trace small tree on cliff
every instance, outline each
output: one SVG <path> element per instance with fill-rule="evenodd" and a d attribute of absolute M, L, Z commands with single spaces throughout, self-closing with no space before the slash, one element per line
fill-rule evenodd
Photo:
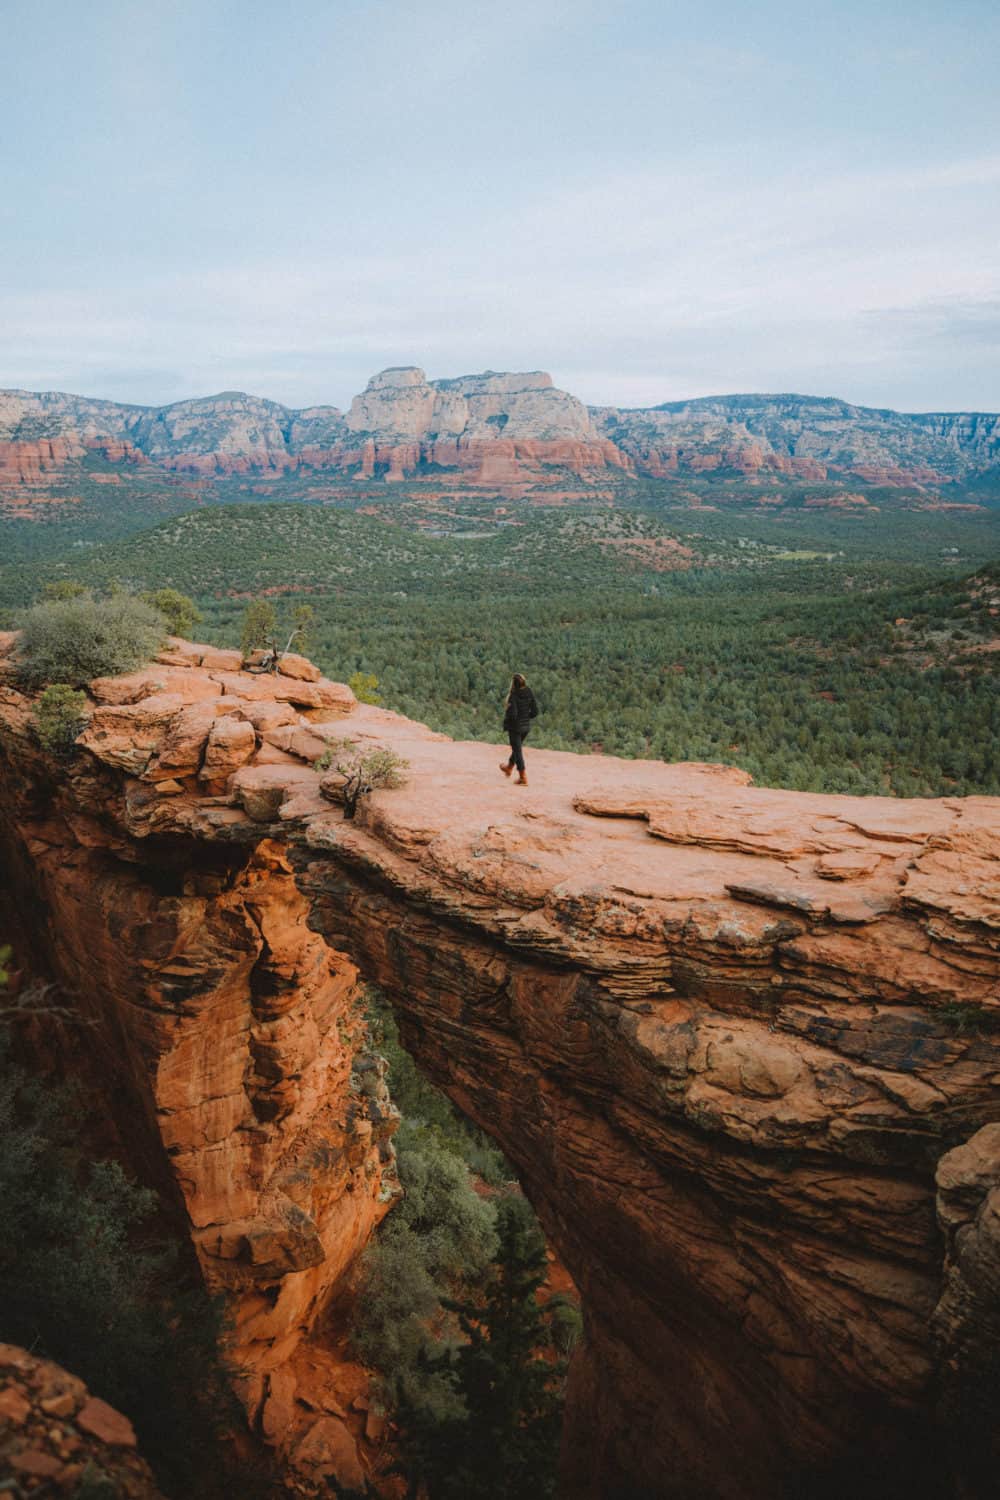
<path fill-rule="evenodd" d="M 378 746 L 367 748 L 359 746 L 349 738 L 331 742 L 315 764 L 315 769 L 322 771 L 333 769 L 342 779 L 339 790 L 343 798 L 345 819 L 354 818 L 360 798 L 379 788 L 397 788 L 405 783 L 405 771 L 410 762 L 386 747 Z"/>
<path fill-rule="evenodd" d="M 311 605 L 302 604 L 295 607 L 290 618 L 285 613 L 283 625 L 274 607 L 268 600 L 259 599 L 252 602 L 244 612 L 240 646 L 245 658 L 256 650 L 272 646 L 278 652 L 289 652 L 293 649 L 305 653 L 310 645 L 314 611 Z M 283 646 L 277 645 L 282 636 L 286 637 Z"/>
<path fill-rule="evenodd" d="M 267 600 L 259 599 L 253 601 L 247 606 L 243 616 L 240 648 L 244 656 L 248 656 L 256 649 L 269 645 L 276 635 L 278 626 L 276 612 L 273 605 Z"/>
<path fill-rule="evenodd" d="M 312 642 L 312 630 L 314 619 L 314 611 L 311 605 L 303 604 L 296 607 L 292 613 L 290 632 L 284 650 L 289 652 L 294 644 L 296 650 L 301 653 L 307 652 Z"/>

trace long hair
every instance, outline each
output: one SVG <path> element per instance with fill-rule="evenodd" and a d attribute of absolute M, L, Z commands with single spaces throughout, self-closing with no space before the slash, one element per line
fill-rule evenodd
<path fill-rule="evenodd" d="M 525 677 L 519 673 L 514 673 L 508 693 L 505 702 L 507 708 L 511 707 L 514 696 L 516 692 L 521 691 L 527 688 L 527 683 Z"/>

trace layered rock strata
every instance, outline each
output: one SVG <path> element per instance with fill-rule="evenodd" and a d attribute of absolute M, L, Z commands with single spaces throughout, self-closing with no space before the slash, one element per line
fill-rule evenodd
<path fill-rule="evenodd" d="M 595 430 L 622 449 L 640 473 L 664 479 L 679 474 L 738 474 L 749 478 L 770 473 L 807 481 L 847 478 L 882 486 L 934 487 L 1000 467 L 1000 417 L 992 414 L 910 414 L 860 407 L 836 399 L 794 395 L 734 395 L 668 403 L 647 409 L 590 408 Z"/>
<path fill-rule="evenodd" d="M 379 372 L 344 413 L 330 405 L 294 410 L 243 392 L 227 392 L 156 408 L 134 407 L 56 393 L 0 391 L 0 493 L 50 486 L 78 472 L 87 455 L 97 453 L 112 465 L 143 463 L 202 478 L 255 475 L 273 478 L 302 471 L 321 471 L 353 480 L 422 478 L 496 487 L 515 494 L 519 487 L 560 484 L 568 473 L 586 481 L 614 478 L 739 477 L 751 481 L 772 476 L 814 483 L 884 485 L 921 490 L 1000 476 L 1000 415 L 983 413 L 906 414 L 802 395 L 743 395 L 707 398 L 636 410 L 586 406 L 540 371 L 483 374 L 428 381 L 422 368 L 407 366 Z"/>
<path fill-rule="evenodd" d="M 756 789 L 740 771 L 534 751 L 527 789 L 502 780 L 494 747 L 455 743 L 320 681 L 250 677 L 211 651 L 178 643 L 144 674 L 92 685 L 93 711 L 71 766 L 57 779 L 32 746 L 26 701 L 8 684 L 1 703 L 5 837 L 45 911 L 62 974 L 112 1022 L 117 1073 L 173 1170 L 208 1277 L 234 1294 L 253 1419 L 264 1423 L 313 1318 L 388 1201 L 385 1102 L 363 1110 L 348 1001 L 355 970 L 386 988 L 420 1063 L 508 1153 L 584 1299 L 586 1334 L 571 1375 L 562 1493 L 575 1497 L 635 1495 L 753 1500 L 856 1482 L 865 1465 L 883 1463 L 930 1485 L 944 1443 L 936 1406 L 948 1361 L 974 1369 L 995 1312 L 993 1274 L 961 1224 L 986 1237 L 1000 1121 L 1000 800 L 916 801 L 820 796 Z M 323 743 L 348 733 L 357 743 L 390 746 L 410 762 L 405 787 L 373 794 L 350 822 L 337 805 L 339 777 L 312 769 Z M 954 1153 L 975 1137 L 975 1164 L 956 1173 Z M 947 1196 L 964 1172 L 960 1224 Z M 946 1242 L 935 1219 L 937 1169 L 940 1177 Z"/>
<path fill-rule="evenodd" d="M 308 717 L 345 715 L 354 704 L 349 689 L 325 681 L 311 664 L 291 656 L 274 682 L 239 673 L 240 653 L 205 650 L 195 654 L 173 649 L 144 673 L 92 683 L 93 707 L 84 737 L 91 749 L 65 773 L 38 760 L 18 696 L 5 694 L 5 725 L 20 768 L 5 760 L 5 796 L 19 777 L 16 845 L 6 847 L 5 872 L 15 885 L 26 922 L 41 909 L 49 926 L 54 973 L 89 1023 L 73 1040 L 90 1055 L 84 1069 L 108 1104 L 135 1168 L 179 1200 L 208 1286 L 228 1296 L 234 1321 L 230 1352 L 251 1422 L 313 1479 L 329 1473 L 356 1489 L 364 1485 L 354 1440 L 337 1394 L 344 1372 L 312 1361 L 310 1405 L 294 1400 L 304 1343 L 398 1192 L 391 1141 L 397 1118 L 380 1069 L 366 1055 L 356 967 L 308 928 L 308 904 L 296 885 L 284 840 L 256 840 L 233 857 L 227 829 L 245 819 L 224 790 L 231 775 L 253 757 L 298 766 L 277 744 L 322 751 Z M 195 798 L 221 842 L 206 860 L 166 829 L 143 848 L 103 819 L 119 784 L 148 805 L 149 831 L 157 828 L 156 810 Z"/>

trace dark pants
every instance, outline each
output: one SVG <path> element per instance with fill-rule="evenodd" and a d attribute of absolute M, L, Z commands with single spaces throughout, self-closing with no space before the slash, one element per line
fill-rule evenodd
<path fill-rule="evenodd" d="M 525 772 L 525 765 L 522 748 L 523 742 L 528 733 L 528 729 L 521 730 L 517 728 L 513 728 L 508 731 L 510 750 L 510 761 L 515 765 L 519 772 Z"/>

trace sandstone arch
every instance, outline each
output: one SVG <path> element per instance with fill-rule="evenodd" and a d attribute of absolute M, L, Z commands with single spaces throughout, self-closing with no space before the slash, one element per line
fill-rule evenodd
<path fill-rule="evenodd" d="M 95 710 L 72 771 L 57 780 L 31 743 L 25 702 L 8 686 L 0 699 L 6 846 L 66 980 L 101 1021 L 97 1054 L 148 1163 L 174 1184 L 208 1275 L 231 1289 L 252 1371 L 244 1396 L 256 1421 L 278 1425 L 304 1332 L 393 1196 L 382 1129 L 349 1106 L 357 970 L 387 989 L 420 1063 L 505 1148 L 586 1299 L 588 1339 L 573 1376 L 565 1459 L 566 1495 L 775 1496 L 788 1473 L 833 1470 L 857 1449 L 924 1456 L 938 1448 L 935 1378 L 970 1331 L 959 1255 L 952 1253 L 941 1312 L 946 1247 L 934 1218 L 937 1162 L 1000 1117 L 997 1057 L 1000 800 L 924 802 L 810 796 L 751 788 L 739 772 L 537 752 L 527 794 L 500 783 L 491 746 L 454 744 L 317 678 L 245 679 L 222 654 L 176 643 L 163 661 L 134 679 L 94 685 Z M 414 763 L 408 787 L 375 796 L 353 824 L 323 797 L 312 765 L 329 719 L 349 714 L 351 734 L 390 743 Z M 995 1185 L 996 1135 L 988 1132 L 951 1203 L 972 1220 Z"/>

